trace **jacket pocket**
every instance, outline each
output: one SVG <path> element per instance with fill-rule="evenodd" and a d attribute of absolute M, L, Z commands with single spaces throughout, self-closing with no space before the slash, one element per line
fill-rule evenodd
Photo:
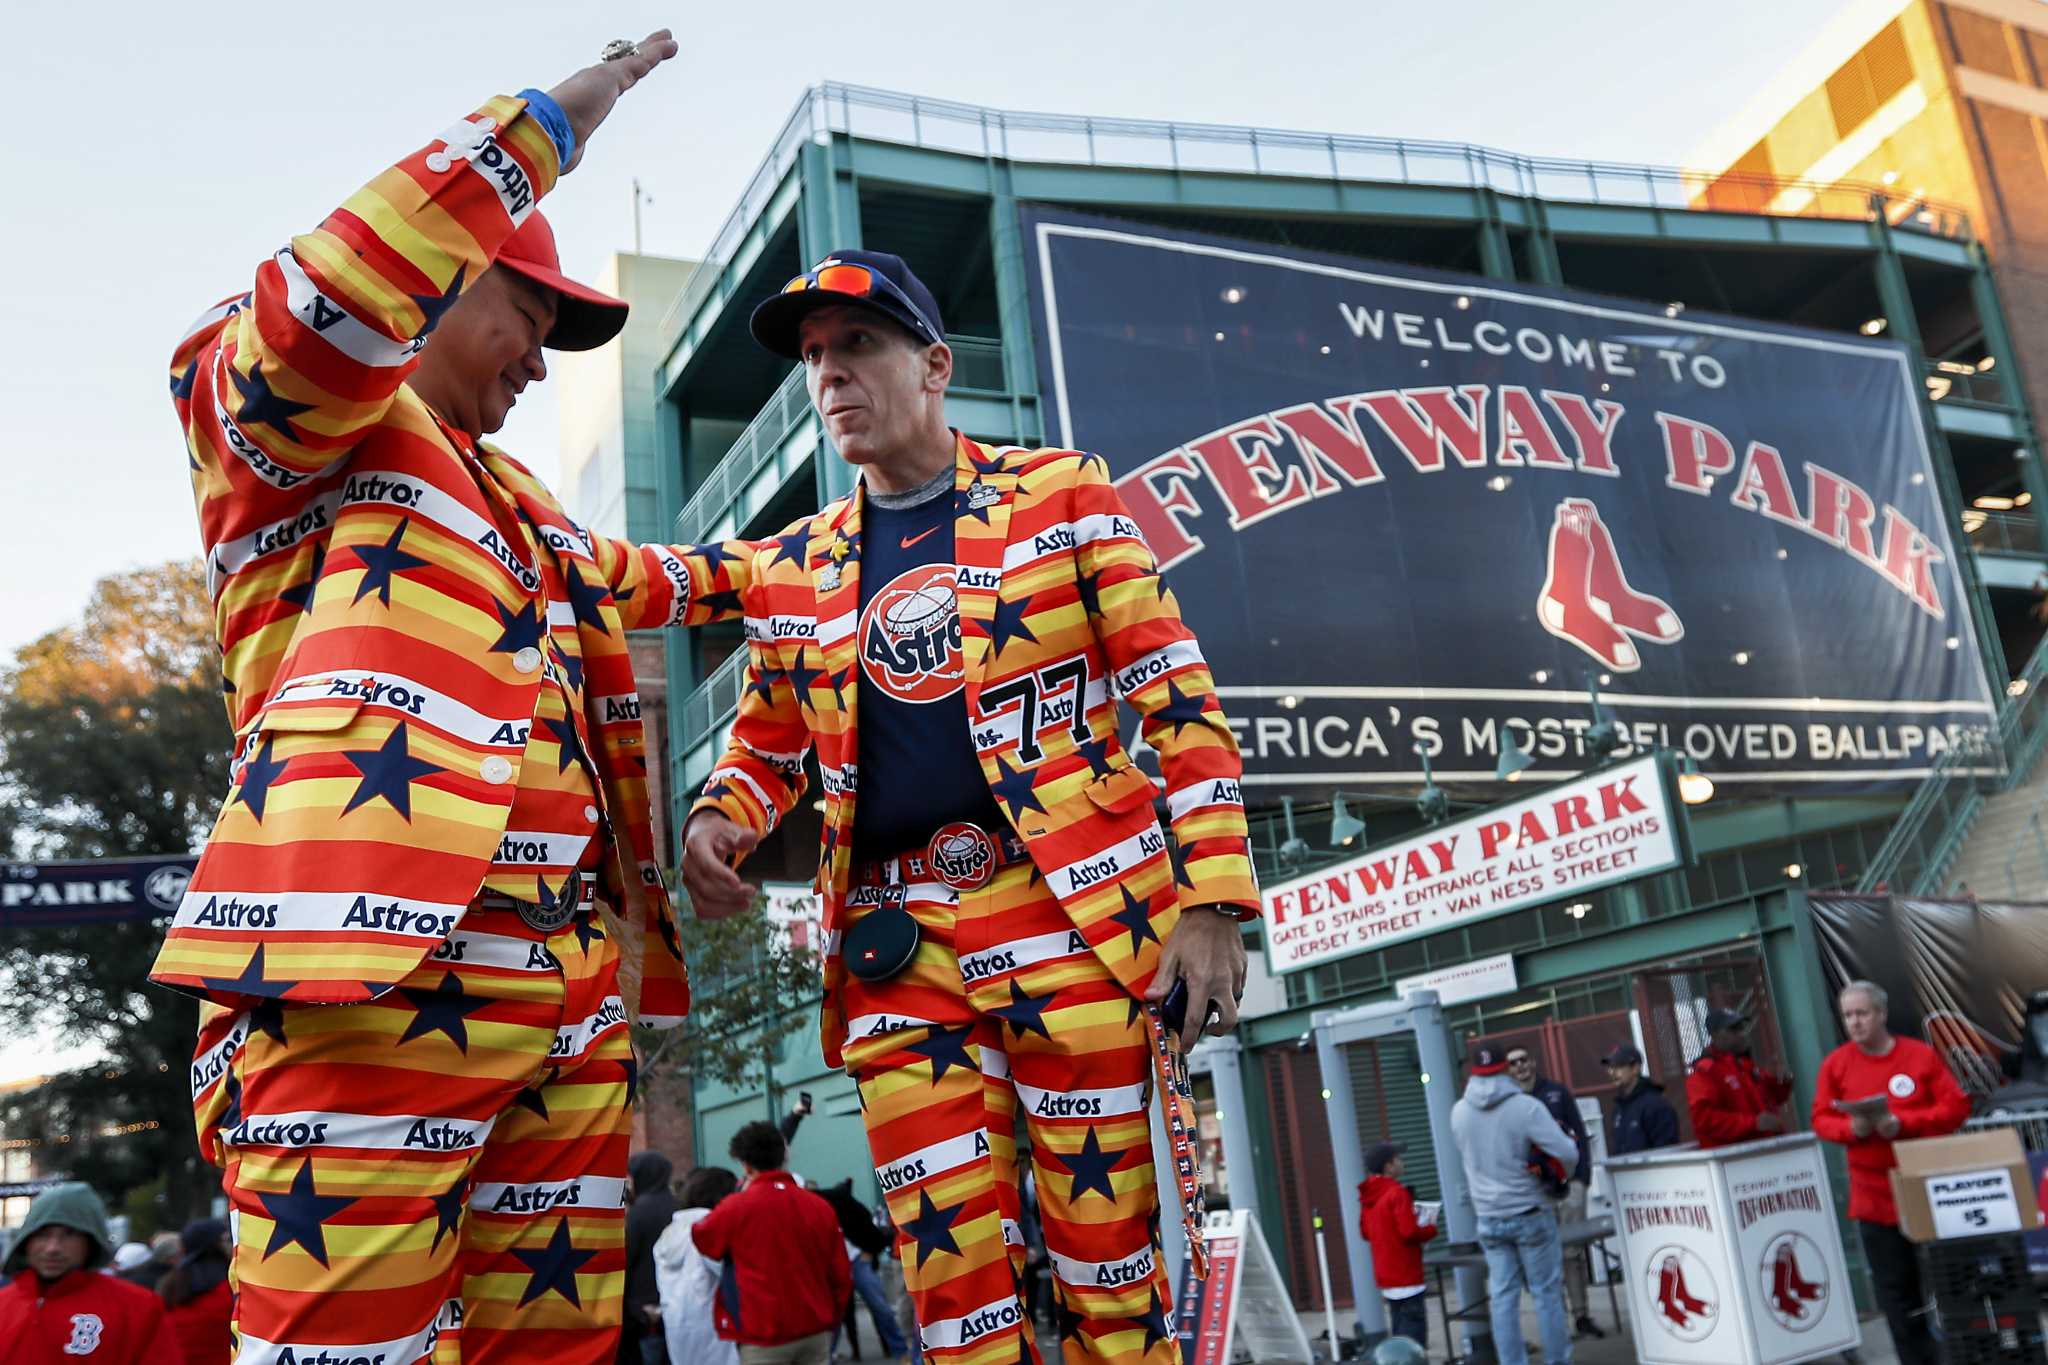
<path fill-rule="evenodd" d="M 343 729 L 351 723 L 365 704 L 367 698 L 357 693 L 294 696 L 287 693 L 266 704 L 244 727 L 241 733 L 245 736 L 252 733 L 321 733 Z"/>
<path fill-rule="evenodd" d="M 1116 768 L 1090 784 L 1085 790 L 1088 799 L 1100 809 L 1110 814 L 1122 814 L 1150 807 L 1158 793 L 1149 777 L 1134 764 L 1126 764 Z"/>

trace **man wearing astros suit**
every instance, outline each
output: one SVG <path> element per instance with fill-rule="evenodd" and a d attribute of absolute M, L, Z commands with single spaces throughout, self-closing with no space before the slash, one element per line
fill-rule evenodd
<path fill-rule="evenodd" d="M 1175 1361 L 1146 1114 L 1158 1044 L 1146 1005 L 1186 981 L 1186 1047 L 1214 1009 L 1216 1032 L 1233 1027 L 1245 963 L 1238 921 L 1258 910 L 1239 787 L 1240 760 L 1201 653 L 1098 458 L 1067 450 L 990 449 L 947 428 L 942 404 L 953 364 L 935 301 L 900 258 L 843 250 L 792 282 L 753 315 L 755 338 L 803 365 L 812 402 L 839 454 L 861 470 L 856 491 L 762 545 L 741 575 L 751 657 L 733 737 L 686 826 L 683 876 L 700 915 L 731 914 L 752 894 L 733 868 L 801 797 L 804 756 L 815 745 L 826 798 L 820 872 L 827 935 L 822 1050 L 854 1077 L 929 1358 L 988 1365 L 1035 1356 L 1018 1299 L 1021 1247 L 1013 1123 L 1023 1108 L 1068 1360 Z M 1116 699 L 1134 705 L 1161 760 L 1178 859 L 1153 811 L 1155 788 L 1118 741 Z M 1185 1204 L 1191 1204 L 1192 1162 L 1176 1161 Z"/>
<path fill-rule="evenodd" d="M 624 1274 L 623 1211 L 633 1059 L 617 988 L 618 952 L 591 908 L 600 899 L 625 915 L 644 958 L 643 1018 L 673 1024 L 687 1009 L 687 988 L 650 841 L 645 751 L 624 631 L 704 620 L 738 606 L 734 549 L 636 546 L 586 534 L 527 470 L 479 439 L 501 425 L 520 388 L 546 375 L 541 348 L 588 349 L 618 332 L 626 307 L 562 276 L 549 227 L 535 208 L 624 92 L 677 49 L 663 31 L 543 91 L 495 98 L 374 180 L 256 269 L 253 289 L 206 314 L 179 347 L 171 370 L 212 582 L 228 709 L 239 744 L 233 784 L 152 975 L 207 998 L 192 1079 L 202 1150 L 225 1169 L 236 1243 L 238 1362 L 545 1359 L 563 1365 L 613 1360 Z"/>

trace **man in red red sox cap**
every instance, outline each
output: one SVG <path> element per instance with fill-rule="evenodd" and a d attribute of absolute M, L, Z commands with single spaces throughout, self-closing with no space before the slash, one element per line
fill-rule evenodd
<path fill-rule="evenodd" d="M 566 278 L 538 203 L 570 169 L 620 96 L 678 50 L 666 31 L 625 43 L 551 89 L 493 98 L 372 180 L 317 227 L 260 260 L 249 290 L 206 313 L 178 347 L 169 376 L 192 471 L 237 751 L 233 785 L 151 975 L 206 999 L 192 1080 L 203 1151 L 227 1170 L 242 1359 L 417 1359 L 460 1327 L 459 1353 L 496 1359 L 541 1350 L 554 1365 L 611 1361 L 619 1335 L 628 1104 L 636 1078 L 613 943 L 595 915 L 601 901 L 623 914 L 643 963 L 642 1019 L 673 1025 L 688 1007 L 679 947 L 653 860 L 645 748 L 624 633 L 736 613 L 740 547 L 637 546 L 586 532 L 522 465 L 482 441 L 546 369 L 542 351 L 602 346 L 623 326 L 627 306 Z"/>

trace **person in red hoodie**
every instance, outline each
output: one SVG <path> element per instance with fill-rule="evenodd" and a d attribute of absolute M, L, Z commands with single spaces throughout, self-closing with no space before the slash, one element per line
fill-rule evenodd
<path fill-rule="evenodd" d="M 183 1365 L 185 1358 L 155 1293 L 99 1270 L 110 1260 L 111 1248 L 104 1205 L 88 1185 L 67 1182 L 41 1192 L 31 1204 L 0 1268 L 11 1279 L 0 1292 L 0 1365 Z"/>
<path fill-rule="evenodd" d="M 188 1222 L 180 1234 L 181 1257 L 155 1287 L 166 1306 L 168 1320 L 183 1349 L 187 1365 L 227 1365 L 234 1355 L 231 1326 L 235 1298 L 228 1282 L 230 1245 L 226 1223 L 209 1217 Z"/>
<path fill-rule="evenodd" d="M 787 1144 L 774 1123 L 756 1120 L 740 1127 L 729 1144 L 729 1155 L 744 1167 L 745 1183 L 690 1228 L 695 1247 L 708 1258 L 725 1261 L 716 1292 L 714 1318 L 719 1338 L 737 1343 L 741 1365 L 827 1365 L 833 1330 L 846 1312 L 852 1289 L 852 1272 L 837 1213 L 825 1198 L 804 1188 L 784 1168 Z"/>
<path fill-rule="evenodd" d="M 1778 1110 L 1791 1095 L 1791 1080 L 1763 1070 L 1752 1055 L 1748 1019 L 1736 1010 L 1716 1008 L 1704 1019 L 1710 1045 L 1688 1070 L 1686 1094 L 1695 1137 L 1701 1149 L 1712 1148 L 1782 1134 L 1786 1127 Z"/>
<path fill-rule="evenodd" d="M 1367 1151 L 1365 1165 L 1369 1177 L 1360 1185 L 1361 1233 L 1370 1246 L 1373 1274 L 1385 1303 L 1390 1335 L 1409 1338 L 1422 1348 L 1427 1348 L 1428 1320 L 1421 1248 L 1439 1233 L 1435 1222 L 1418 1223 L 1414 1192 L 1401 1183 L 1404 1167 L 1401 1145 L 1382 1141 Z"/>
<path fill-rule="evenodd" d="M 1958 1130 L 1968 1115 L 1970 1103 L 1937 1053 L 1925 1043 L 1888 1032 L 1886 991 L 1872 982 L 1857 980 L 1844 987 L 1837 1002 L 1847 1040 L 1824 1060 L 1817 1080 L 1811 1124 L 1818 1137 L 1845 1145 L 1850 1179 L 1849 1217 L 1856 1222 L 1877 1297 L 1883 1306 L 1901 1365 L 1931 1364 L 1939 1358 L 1925 1316 L 1913 1310 L 1924 1301 L 1915 1249 L 1900 1232 L 1888 1173 L 1896 1164 L 1894 1141 L 1939 1136 Z M 1867 1106 L 1837 1107 L 1882 1096 L 1887 1107 L 1875 1116 Z"/>

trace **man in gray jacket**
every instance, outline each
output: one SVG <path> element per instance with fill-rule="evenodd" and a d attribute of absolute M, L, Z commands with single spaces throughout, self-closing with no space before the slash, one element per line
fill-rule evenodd
<path fill-rule="evenodd" d="M 1503 1049 L 1483 1045 L 1472 1052 L 1467 1090 L 1452 1111 L 1452 1123 L 1477 1221 L 1479 1241 L 1487 1261 L 1492 1332 L 1499 1365 L 1527 1365 L 1527 1350 L 1521 1327 L 1520 1296 L 1525 1285 L 1534 1296 L 1545 1365 L 1570 1365 L 1572 1353 L 1562 1289 L 1562 1250 L 1557 1219 L 1541 1179 L 1531 1165 L 1547 1155 L 1569 1173 L 1579 1150 L 1541 1102 L 1526 1092 L 1508 1075 Z"/>

